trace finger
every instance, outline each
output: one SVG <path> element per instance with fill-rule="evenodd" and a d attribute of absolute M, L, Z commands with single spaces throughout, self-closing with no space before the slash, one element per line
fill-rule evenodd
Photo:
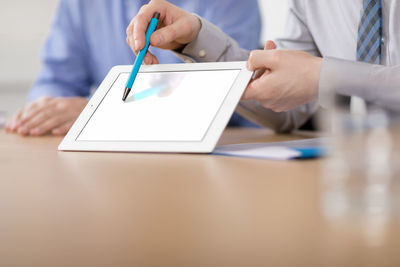
<path fill-rule="evenodd" d="M 12 131 L 17 131 L 18 127 L 20 127 L 22 124 L 22 118 L 25 111 L 25 108 L 23 109 L 17 113 L 17 114 L 12 120 Z"/>
<path fill-rule="evenodd" d="M 61 125 L 65 122 L 61 117 L 53 117 L 43 122 L 32 129 L 30 129 L 29 134 L 33 136 L 38 136 L 43 135 L 51 131 L 55 128 L 60 126 Z"/>
<path fill-rule="evenodd" d="M 264 50 L 271 50 L 276 49 L 277 46 L 276 46 L 275 42 L 274 42 L 270 40 L 268 40 L 265 45 Z"/>
<path fill-rule="evenodd" d="M 7 123 L 6 129 L 7 131 L 11 131 L 12 132 L 16 130 L 17 126 L 17 121 L 19 121 L 21 116 L 22 116 L 23 110 L 20 110 L 19 112 L 10 119 L 9 120 Z"/>
<path fill-rule="evenodd" d="M 36 110 L 26 115 L 21 116 L 25 116 L 23 122 L 24 123 L 20 123 L 15 131 L 19 134 L 24 135 L 28 135 L 31 129 L 32 129 L 42 122 L 50 117 L 51 115 L 44 116 L 43 112 L 44 113 L 47 114 L 51 114 L 50 112 L 45 109 L 47 108 L 43 108 Z"/>
<path fill-rule="evenodd" d="M 24 135 L 28 135 L 31 128 L 29 125 L 35 117 L 44 112 L 48 113 L 46 114 L 51 114 L 50 109 L 51 111 L 54 105 L 54 102 L 52 98 L 45 97 L 29 104 L 23 111 L 19 120 L 17 123 L 15 131 L 19 134 Z"/>
<path fill-rule="evenodd" d="M 126 34 L 127 38 L 133 36 L 133 26 L 134 20 L 132 20 L 128 26 L 126 30 Z"/>
<path fill-rule="evenodd" d="M 40 112 L 35 116 L 31 119 L 21 126 L 26 129 L 24 130 L 26 131 L 30 131 L 34 128 L 43 123 L 52 117 L 53 110 L 44 110 Z"/>
<path fill-rule="evenodd" d="M 278 64 L 279 60 L 279 55 L 280 51 L 278 50 L 255 50 L 251 52 L 247 63 L 247 67 L 249 71 L 254 71 L 261 68 L 272 69 Z"/>
<path fill-rule="evenodd" d="M 152 59 L 152 64 L 151 62 L 152 65 L 159 64 L 159 62 L 156 56 L 153 56 Z"/>
<path fill-rule="evenodd" d="M 29 130 L 22 126 L 18 127 L 15 131 L 17 133 L 23 136 L 25 136 L 29 134 Z"/>
<path fill-rule="evenodd" d="M 149 51 L 148 51 L 145 56 L 143 62 L 147 65 L 158 64 L 158 59 Z"/>
<path fill-rule="evenodd" d="M 144 48 L 146 41 L 146 36 L 145 36 L 149 22 L 150 22 L 153 16 L 155 11 L 153 5 L 144 5 L 140 10 L 137 15 L 132 21 L 133 26 L 133 36 L 132 40 L 133 44 L 133 50 L 137 53 L 142 49 Z"/>
<path fill-rule="evenodd" d="M 44 98 L 33 102 L 27 106 L 24 110 L 23 114 L 21 115 L 18 127 L 22 126 L 29 121 L 35 116 L 41 112 L 52 107 L 54 105 L 53 101 L 50 100 L 53 100 L 48 98 Z"/>
<path fill-rule="evenodd" d="M 243 95 L 243 100 L 260 100 L 260 96 L 264 94 L 262 93 L 268 90 L 268 88 L 270 71 L 266 69 L 266 71 L 261 77 L 256 80 L 252 81 L 248 86 Z"/>
<path fill-rule="evenodd" d="M 128 26 L 126 30 L 126 41 L 128 45 L 135 54 L 137 54 L 135 49 L 133 35 L 133 20 Z"/>
<path fill-rule="evenodd" d="M 65 135 L 69 130 L 72 126 L 73 125 L 73 121 L 70 121 L 66 122 L 60 126 L 59 126 L 55 128 L 51 131 L 53 135 Z"/>
<path fill-rule="evenodd" d="M 192 27 L 189 21 L 185 19 L 180 19 L 175 22 L 154 32 L 150 39 L 150 42 L 153 46 L 167 49 L 172 48 L 172 43 L 174 43 L 181 39 L 185 39 L 185 37 L 192 35 Z"/>
<path fill-rule="evenodd" d="M 270 73 L 270 70 L 264 68 L 260 68 L 255 71 L 252 77 L 252 80 L 255 80 L 261 77 L 267 70 L 267 73 Z M 276 46 L 274 42 L 272 41 L 267 41 L 265 45 L 264 50 L 271 50 L 276 49 Z"/>

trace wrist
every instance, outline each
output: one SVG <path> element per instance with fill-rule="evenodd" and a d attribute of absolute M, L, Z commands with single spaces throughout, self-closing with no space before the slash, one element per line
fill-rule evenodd
<path fill-rule="evenodd" d="M 194 41 L 199 37 L 201 29 L 202 29 L 202 23 L 201 18 L 197 15 L 193 13 L 191 15 L 190 13 L 191 19 L 190 18 L 191 24 L 191 34 L 189 40 L 190 41 L 183 45 L 185 46 L 188 45 Z"/>
<path fill-rule="evenodd" d="M 202 23 L 200 18 L 198 16 L 194 15 L 193 14 L 194 18 L 194 32 L 193 30 L 194 34 L 194 37 L 192 41 L 196 39 L 198 36 L 200 32 L 202 27 Z"/>

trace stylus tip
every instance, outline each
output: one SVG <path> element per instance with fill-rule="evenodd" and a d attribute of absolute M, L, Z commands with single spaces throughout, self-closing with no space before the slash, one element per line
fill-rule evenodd
<path fill-rule="evenodd" d="M 124 92 L 122 100 L 125 101 L 129 94 L 131 89 L 127 87 L 126 87 Z"/>

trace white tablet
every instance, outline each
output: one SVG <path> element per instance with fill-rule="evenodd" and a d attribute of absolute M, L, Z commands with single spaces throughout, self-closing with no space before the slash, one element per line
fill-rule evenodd
<path fill-rule="evenodd" d="M 142 66 L 133 86 L 132 90 L 126 101 L 122 101 L 123 94 L 132 66 L 115 66 L 108 74 L 59 146 L 59 150 L 72 151 L 112 151 L 135 152 L 174 152 L 207 153 L 212 151 L 235 109 L 252 75 L 246 68 L 246 62 L 226 62 L 224 63 L 203 63 Z"/>

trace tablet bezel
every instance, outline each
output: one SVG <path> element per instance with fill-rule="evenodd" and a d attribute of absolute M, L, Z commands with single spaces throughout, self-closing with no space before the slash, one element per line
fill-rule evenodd
<path fill-rule="evenodd" d="M 225 128 L 249 82 L 253 73 L 247 70 L 246 66 L 246 62 L 224 62 L 222 63 L 202 63 L 180 64 L 169 64 L 142 66 L 139 72 L 156 72 L 217 70 L 240 70 L 239 74 L 224 100 L 214 119 L 208 129 L 202 141 L 167 141 L 163 142 L 135 141 L 130 142 L 108 141 L 76 141 L 79 135 L 86 124 L 119 75 L 131 71 L 132 66 L 116 66 L 111 69 L 104 80 L 96 91 L 67 134 L 60 144 L 58 149 L 62 151 L 93 151 L 126 152 L 156 152 L 179 153 L 208 153 L 212 152 Z"/>

